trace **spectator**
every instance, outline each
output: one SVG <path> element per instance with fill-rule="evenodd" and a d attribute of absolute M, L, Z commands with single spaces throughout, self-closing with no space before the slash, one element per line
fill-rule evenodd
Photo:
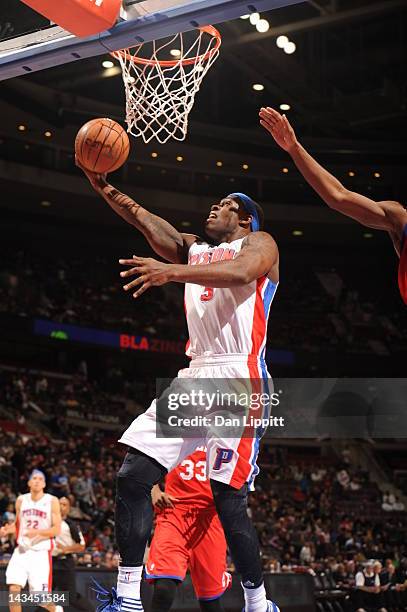
<path fill-rule="evenodd" d="M 366 608 L 380 612 L 387 612 L 383 606 L 383 598 L 381 592 L 380 579 L 378 573 L 374 571 L 374 563 L 370 561 L 365 564 L 365 568 L 356 573 L 355 580 L 356 589 L 354 595 L 354 606 L 358 612 L 364 612 Z"/>

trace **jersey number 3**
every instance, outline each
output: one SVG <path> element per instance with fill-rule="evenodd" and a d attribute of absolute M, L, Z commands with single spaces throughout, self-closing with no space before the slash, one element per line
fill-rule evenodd
<path fill-rule="evenodd" d="M 200 300 L 204 302 L 209 301 L 213 298 L 214 294 L 214 289 L 209 287 L 205 287 L 201 294 L 200 299 Z"/>

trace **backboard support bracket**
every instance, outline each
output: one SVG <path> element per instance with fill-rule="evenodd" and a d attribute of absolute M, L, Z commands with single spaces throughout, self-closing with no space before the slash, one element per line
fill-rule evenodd
<path fill-rule="evenodd" d="M 0 81 L 56 66 L 103 54 L 143 42 L 161 38 L 209 24 L 218 24 L 252 12 L 263 12 L 289 5 L 298 4 L 304 0 L 255 0 L 251 2 L 246 0 L 168 0 L 127 0 L 123 5 L 118 23 L 112 28 L 98 35 L 85 38 L 76 37 L 57 26 L 26 35 L 0 42 Z"/>

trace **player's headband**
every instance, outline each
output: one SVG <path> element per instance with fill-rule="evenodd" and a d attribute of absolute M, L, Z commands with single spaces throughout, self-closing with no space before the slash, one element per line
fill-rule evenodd
<path fill-rule="evenodd" d="M 29 479 L 30 481 L 32 477 L 37 476 L 41 476 L 44 480 L 45 482 L 46 478 L 45 475 L 42 471 L 38 469 L 34 469 L 31 473 L 29 477 Z"/>
<path fill-rule="evenodd" d="M 238 197 L 241 201 L 243 205 L 246 212 L 252 216 L 251 229 L 254 233 L 255 232 L 260 230 L 260 222 L 258 212 L 254 201 L 248 196 L 239 192 L 229 194 L 228 198 L 232 198 Z"/>

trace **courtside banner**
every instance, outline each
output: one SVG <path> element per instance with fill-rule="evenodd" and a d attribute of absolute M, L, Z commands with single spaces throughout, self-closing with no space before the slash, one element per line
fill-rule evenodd
<path fill-rule="evenodd" d="M 407 379 L 376 378 L 372 379 L 351 378 L 277 378 L 273 380 L 266 378 L 253 379 L 193 378 L 181 376 L 175 379 L 157 379 L 157 414 L 156 435 L 160 438 L 219 438 L 260 437 L 264 435 L 271 438 L 365 438 L 407 438 Z"/>

